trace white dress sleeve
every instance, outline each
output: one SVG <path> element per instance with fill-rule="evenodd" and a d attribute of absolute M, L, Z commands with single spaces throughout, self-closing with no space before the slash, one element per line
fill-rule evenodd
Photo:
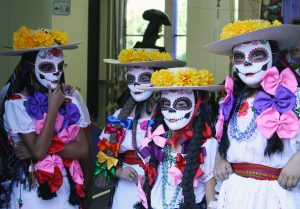
<path fill-rule="evenodd" d="M 110 135 L 111 134 L 108 134 L 104 133 L 104 131 L 105 127 L 104 127 L 99 137 L 99 140 L 103 140 L 101 139 L 105 138 L 109 139 Z M 113 116 L 118 117 L 118 116 L 120 113 L 121 109 L 118 109 L 113 115 Z M 106 122 L 105 123 L 106 125 Z"/>
<path fill-rule="evenodd" d="M 200 180 L 203 184 L 210 180 L 210 179 L 214 177 L 213 171 L 214 173 L 214 168 L 215 158 L 218 146 L 218 143 L 216 139 L 214 138 L 210 138 L 203 144 L 203 148 L 204 146 L 206 150 L 206 155 L 204 159 L 204 163 L 200 165 L 200 166 L 204 173 L 200 178 Z"/>
<path fill-rule="evenodd" d="M 26 107 L 25 106 L 27 98 L 23 96 L 21 98 L 17 99 L 10 100 L 6 100 L 5 105 L 5 112 L 3 116 L 4 126 L 6 130 L 7 131 L 12 133 L 13 134 L 24 133 L 28 133 L 35 132 L 34 119 L 28 115 L 26 111 Z"/>

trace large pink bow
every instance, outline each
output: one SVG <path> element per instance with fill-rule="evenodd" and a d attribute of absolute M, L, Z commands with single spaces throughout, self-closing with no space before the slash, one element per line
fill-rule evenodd
<path fill-rule="evenodd" d="M 84 183 L 83 173 L 79 162 L 77 161 L 79 160 L 73 160 L 71 164 L 69 169 L 70 173 L 71 176 L 74 182 L 80 185 L 83 185 Z"/>
<path fill-rule="evenodd" d="M 225 98 L 220 102 L 223 103 L 227 103 L 230 99 L 230 98 L 232 95 L 234 83 L 233 79 L 229 76 L 226 76 L 225 83 L 225 88 L 226 94 Z"/>
<path fill-rule="evenodd" d="M 181 183 L 183 175 L 182 171 L 178 168 L 175 166 L 174 166 L 170 168 L 169 173 L 169 174 L 172 178 L 172 185 L 175 186 L 176 186 Z M 196 188 L 198 187 L 198 181 L 199 183 L 198 178 L 200 178 L 195 176 L 193 182 L 193 187 Z"/>
<path fill-rule="evenodd" d="M 44 113 L 44 118 L 40 120 L 35 120 L 35 124 L 34 122 L 36 133 L 39 134 L 40 134 L 41 131 L 44 126 L 47 115 L 48 114 Z M 58 113 L 56 118 L 54 130 L 56 132 L 58 132 L 61 128 L 63 124 L 64 118 L 60 113 Z"/>
<path fill-rule="evenodd" d="M 67 144 L 74 140 L 78 133 L 79 133 L 80 127 L 74 124 L 74 125 L 69 126 L 69 127 L 64 129 L 59 133 L 58 137 L 66 144 Z"/>
<path fill-rule="evenodd" d="M 275 109 L 271 107 L 266 110 L 262 113 L 261 113 L 257 119 L 257 126 L 261 133 L 269 140 L 276 131 L 278 135 L 281 139 L 290 139 L 296 136 L 297 133 L 299 128 L 299 124 L 298 119 L 294 112 L 290 110 L 280 115 L 280 113 Z"/>
<path fill-rule="evenodd" d="M 140 198 L 142 202 L 142 205 L 147 209 L 148 209 L 147 197 L 146 196 L 144 191 L 142 187 L 142 179 L 143 179 L 142 175 L 138 175 L 138 195 Z"/>
<path fill-rule="evenodd" d="M 142 147 L 144 147 L 148 146 L 148 143 L 152 141 L 158 146 L 162 148 L 165 146 L 167 139 L 163 137 L 159 136 L 165 133 L 165 131 L 163 125 L 159 125 L 156 130 L 152 133 L 151 134 L 151 130 L 149 130 L 146 138 L 142 139 L 141 143 L 142 145 Z"/>
<path fill-rule="evenodd" d="M 218 141 L 220 142 L 221 140 L 221 138 L 223 134 L 224 118 L 224 116 L 221 108 L 219 111 L 218 120 L 215 127 L 216 131 L 216 135 L 215 135 Z"/>
<path fill-rule="evenodd" d="M 65 168 L 62 160 L 58 155 L 54 154 L 52 155 L 47 155 L 42 161 L 38 161 L 36 165 L 37 169 L 40 170 L 45 171 L 45 172 L 53 174 L 55 166 L 59 167 L 61 169 Z"/>
<path fill-rule="evenodd" d="M 298 84 L 294 74 L 293 73 L 290 68 L 288 68 L 284 69 L 279 75 L 278 69 L 275 67 L 271 67 L 273 68 L 268 69 L 264 75 L 261 84 L 262 88 L 268 93 L 272 95 L 275 95 L 275 92 L 278 86 L 281 85 L 287 88 L 292 92 L 295 93 L 297 89 L 297 86 Z"/>

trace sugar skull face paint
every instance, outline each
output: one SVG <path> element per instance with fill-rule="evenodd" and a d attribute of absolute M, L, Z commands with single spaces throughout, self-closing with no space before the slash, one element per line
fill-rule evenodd
<path fill-rule="evenodd" d="M 59 82 L 62 75 L 64 62 L 64 56 L 62 50 L 56 48 L 52 48 L 52 49 L 41 50 L 39 51 L 35 61 L 35 75 L 37 79 L 41 85 L 47 88 L 49 83 L 52 89 L 56 88 Z"/>
<path fill-rule="evenodd" d="M 172 130 L 178 130 L 186 126 L 190 121 L 192 117 L 195 106 L 195 99 L 194 94 L 192 90 L 176 90 L 172 91 L 163 91 L 161 97 L 161 110 L 164 117 L 164 120 L 167 126 Z"/>
<path fill-rule="evenodd" d="M 144 101 L 148 99 L 152 94 L 153 93 L 152 91 L 140 90 L 136 88 L 137 85 L 152 86 L 151 81 L 151 76 L 153 72 L 153 69 L 140 67 L 129 67 L 128 69 L 127 76 L 127 80 L 128 86 L 130 90 L 130 93 L 134 100 L 138 102 Z"/>
<path fill-rule="evenodd" d="M 272 53 L 270 43 L 267 41 L 252 41 L 235 46 L 233 50 L 233 67 L 236 71 L 241 80 L 247 85 L 251 87 L 258 87 L 266 70 L 272 67 Z"/>

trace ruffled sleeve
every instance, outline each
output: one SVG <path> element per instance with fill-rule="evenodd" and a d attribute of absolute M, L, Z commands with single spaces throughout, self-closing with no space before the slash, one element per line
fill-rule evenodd
<path fill-rule="evenodd" d="M 216 155 L 218 144 L 217 140 L 214 138 L 209 138 L 203 146 L 205 147 L 206 151 L 206 155 L 204 159 L 204 163 L 200 165 L 201 169 L 205 172 L 204 173 L 200 178 L 201 183 L 205 183 L 215 176 L 213 175 L 214 169 L 215 157 Z"/>
<path fill-rule="evenodd" d="M 5 105 L 5 112 L 3 116 L 4 124 L 6 131 L 10 132 L 14 134 L 23 133 L 30 133 L 35 131 L 34 120 L 34 119 L 30 117 L 26 111 L 26 107 L 25 107 L 27 99 L 26 97 L 19 95 L 14 95 L 14 97 L 15 98 L 6 100 Z"/>

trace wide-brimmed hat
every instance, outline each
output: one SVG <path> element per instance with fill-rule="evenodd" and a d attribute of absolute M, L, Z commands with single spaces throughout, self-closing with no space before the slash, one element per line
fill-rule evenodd
<path fill-rule="evenodd" d="M 238 21 L 234 23 L 230 23 L 223 28 L 220 36 L 222 40 L 217 41 L 213 43 L 206 45 L 204 48 L 209 51 L 218 54 L 231 56 L 233 47 L 239 44 L 246 42 L 260 40 L 277 41 L 280 50 L 287 49 L 293 47 L 296 43 L 300 41 L 300 26 L 293 25 L 289 24 L 281 24 L 277 21 L 272 23 L 264 20 L 246 20 L 244 21 Z"/>
<path fill-rule="evenodd" d="M 152 86 L 139 85 L 135 87 L 143 90 L 153 91 L 174 90 L 200 90 L 212 92 L 213 91 L 218 91 L 224 89 L 224 85 L 214 85 L 214 77 L 212 73 L 206 69 L 202 69 L 198 70 L 194 68 L 186 67 L 181 67 L 177 68 L 173 68 L 163 69 L 156 71 L 152 74 L 151 80 Z"/>
<path fill-rule="evenodd" d="M 14 33 L 13 42 L 13 47 L 4 47 L 10 49 L 1 53 L 2 55 L 9 56 L 13 56 L 22 55 L 23 53 L 37 51 L 46 49 L 57 48 L 67 50 L 74 49 L 78 48 L 78 44 L 82 43 L 84 41 L 75 41 L 70 43 L 67 35 L 65 32 L 58 30 L 43 29 L 33 30 L 23 26 L 19 30 Z"/>
<path fill-rule="evenodd" d="M 161 68 L 182 67 L 186 65 L 186 62 L 184 61 L 173 59 L 172 58 L 170 54 L 165 52 L 160 52 L 156 49 L 123 49 L 120 53 L 118 57 L 118 59 L 104 59 L 103 61 L 106 63 L 115 65 L 119 66 L 136 67 L 150 67 L 150 68 L 154 67 Z"/>

